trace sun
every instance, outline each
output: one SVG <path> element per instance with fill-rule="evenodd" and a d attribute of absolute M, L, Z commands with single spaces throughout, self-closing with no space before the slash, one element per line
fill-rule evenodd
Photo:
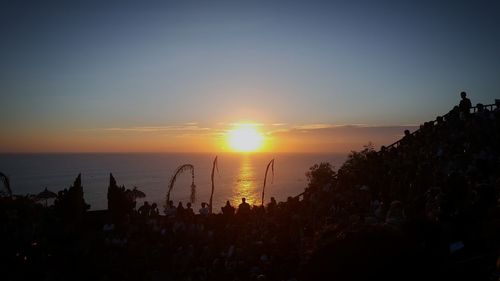
<path fill-rule="evenodd" d="M 263 141 L 263 135 L 256 129 L 254 125 L 250 124 L 239 124 L 236 128 L 228 132 L 228 142 L 232 150 L 240 152 L 253 152 L 258 150 L 261 148 Z"/>

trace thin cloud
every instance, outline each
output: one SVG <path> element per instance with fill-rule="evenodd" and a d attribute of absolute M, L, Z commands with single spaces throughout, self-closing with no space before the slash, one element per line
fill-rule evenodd
<path fill-rule="evenodd" d="M 309 130 L 324 129 L 338 127 L 338 125 L 337 125 L 319 123 L 317 124 L 311 124 L 299 125 L 292 127 L 292 129 L 301 130 Z"/>
<path fill-rule="evenodd" d="M 233 126 L 238 126 L 255 127 L 261 127 L 266 125 L 267 124 L 259 123 L 247 123 L 243 122 L 241 123 L 231 123 L 228 125 Z"/>
<path fill-rule="evenodd" d="M 106 128 L 92 129 L 95 130 L 100 131 L 123 132 L 160 132 L 183 131 L 206 131 L 211 130 L 211 128 L 205 127 L 201 127 L 194 125 L 177 125 L 175 126 L 148 126 L 126 127 L 118 127 Z"/>
<path fill-rule="evenodd" d="M 418 125 L 411 124 L 393 125 L 379 125 L 357 124 L 332 124 L 320 123 L 317 123 L 313 124 L 306 124 L 293 126 L 288 129 L 293 130 L 298 130 L 302 131 L 313 130 L 331 129 L 354 128 L 395 128 L 414 127 L 418 127 Z"/>

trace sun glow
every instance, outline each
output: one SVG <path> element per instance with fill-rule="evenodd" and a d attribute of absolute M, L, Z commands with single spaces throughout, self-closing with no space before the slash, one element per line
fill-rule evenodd
<path fill-rule="evenodd" d="M 236 128 L 228 132 L 228 142 L 230 146 L 233 151 L 244 152 L 253 152 L 258 150 L 262 147 L 263 141 L 263 135 L 255 127 L 255 125 L 249 124 L 239 124 Z"/>

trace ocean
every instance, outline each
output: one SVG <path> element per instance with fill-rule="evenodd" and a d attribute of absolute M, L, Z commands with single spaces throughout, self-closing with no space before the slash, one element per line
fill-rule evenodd
<path fill-rule="evenodd" d="M 46 186 L 49 190 L 56 192 L 71 186 L 78 173 L 82 173 L 82 183 L 86 202 L 91 205 L 91 210 L 107 209 L 107 192 L 110 172 L 116 178 L 118 185 L 131 189 L 136 186 L 147 195 L 138 201 L 138 207 L 145 201 L 157 203 L 162 211 L 167 192 L 167 186 L 177 167 L 183 164 L 191 164 L 195 167 L 196 201 L 193 209 L 198 210 L 201 202 L 209 202 L 211 187 L 210 178 L 214 154 L 162 153 L 86 153 L 83 154 L 0 154 L 0 171 L 9 177 L 13 194 L 19 195 L 40 193 Z M 266 166 L 271 159 L 275 159 L 274 179 L 269 173 L 266 189 L 266 203 L 272 195 L 279 201 L 284 201 L 287 197 L 300 194 L 307 185 L 306 172 L 312 165 L 322 162 L 329 162 L 338 169 L 345 160 L 348 154 L 327 154 L 285 153 L 281 154 L 218 154 L 219 173 L 215 175 L 214 212 L 218 212 L 228 199 L 236 207 L 244 196 L 250 204 L 260 204 L 263 183 Z M 184 205 L 189 201 L 191 180 L 190 172 L 184 172 L 177 180 L 171 193 L 171 198 L 176 206 L 180 200 Z"/>

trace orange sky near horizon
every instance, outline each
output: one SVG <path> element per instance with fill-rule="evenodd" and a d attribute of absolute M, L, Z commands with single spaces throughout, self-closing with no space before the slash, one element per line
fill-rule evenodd
<path fill-rule="evenodd" d="M 40 131 L 32 130 L 24 132 L 20 131 L 5 135 L 0 138 L 0 153 L 33 153 L 108 152 L 122 153 L 127 152 L 167 152 L 198 153 L 235 152 L 228 142 L 228 133 L 236 124 L 220 124 L 213 126 L 205 126 L 195 123 L 177 125 L 112 128 L 82 129 L 68 130 L 63 129 Z M 270 124 L 254 124 L 263 135 L 263 143 L 257 152 L 289 153 L 294 152 L 335 153 L 346 153 L 352 150 L 358 150 L 371 141 L 377 149 L 382 145 L 387 145 L 399 139 L 405 129 L 413 130 L 417 127 L 412 125 L 394 126 L 340 125 L 322 124 L 308 124 L 296 125 L 274 123 Z"/>

